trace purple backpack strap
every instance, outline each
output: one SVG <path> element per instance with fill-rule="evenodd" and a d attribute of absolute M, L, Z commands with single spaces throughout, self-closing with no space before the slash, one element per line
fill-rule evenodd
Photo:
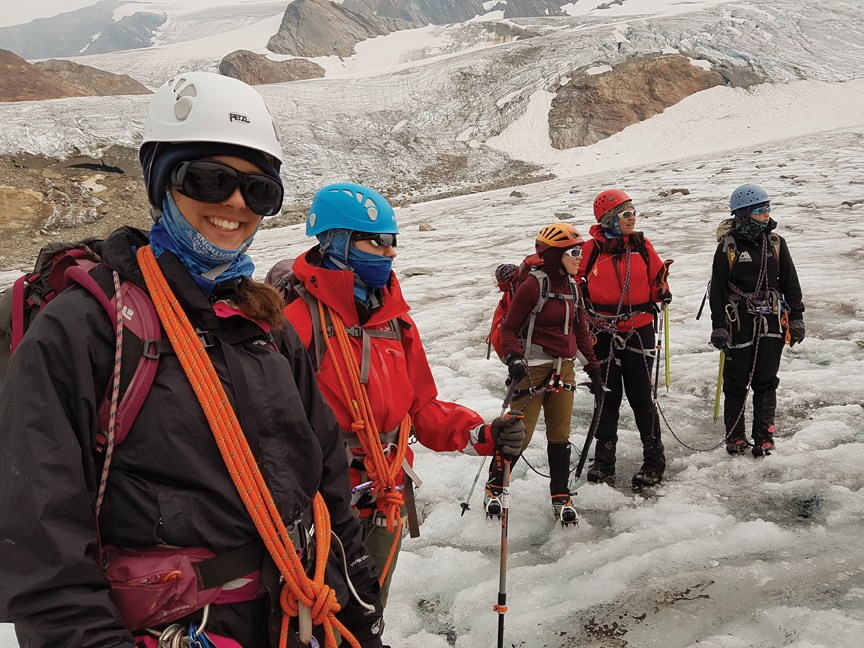
<path fill-rule="evenodd" d="M 120 444 L 124 440 L 141 408 L 155 378 L 158 364 L 158 353 L 152 353 L 152 345 L 161 338 L 161 325 L 153 303 L 145 291 L 130 281 L 124 281 L 121 285 L 123 308 L 124 328 L 136 336 L 142 343 L 142 351 L 134 360 L 136 364 L 132 377 L 123 393 L 118 407 L 115 424 L 115 444 Z M 65 279 L 83 287 L 99 301 L 115 328 L 116 306 L 116 296 L 109 297 L 90 272 L 100 264 L 81 258 L 64 272 Z M 97 441 L 100 448 L 105 444 L 104 433 L 108 428 L 110 412 L 110 383 L 99 408 L 99 431 Z M 124 353 L 124 361 L 130 360 Z"/>
<path fill-rule="evenodd" d="M 14 352 L 24 335 L 24 289 L 27 276 L 22 276 L 15 281 L 12 287 L 12 313 L 11 332 L 10 353 Z"/>

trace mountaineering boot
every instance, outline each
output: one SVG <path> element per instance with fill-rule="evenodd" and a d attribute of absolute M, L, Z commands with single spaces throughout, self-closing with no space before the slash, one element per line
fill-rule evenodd
<path fill-rule="evenodd" d="M 502 504 L 500 496 L 503 489 L 504 465 L 503 460 L 498 452 L 493 457 L 489 469 L 489 477 L 485 487 L 484 500 L 484 508 L 487 518 L 496 517 L 500 518 L 502 511 Z"/>
<path fill-rule="evenodd" d="M 649 488 L 657 486 L 662 482 L 663 477 L 663 473 L 654 471 L 648 472 L 644 472 L 640 471 L 633 476 L 631 483 L 634 490 L 640 490 L 644 488 Z"/>
<path fill-rule="evenodd" d="M 733 454 L 745 452 L 749 445 L 746 439 L 744 413 L 746 396 L 746 392 L 731 392 L 724 389 L 724 410 L 723 414 L 726 433 L 725 439 L 727 452 Z"/>
<path fill-rule="evenodd" d="M 562 444 L 552 443 L 547 443 L 547 454 L 550 477 L 550 496 L 555 496 L 563 493 L 569 496 L 570 460 L 571 451 L 570 444 L 566 442 Z"/>
<path fill-rule="evenodd" d="M 752 453 L 754 457 L 768 456 L 774 448 L 773 436 L 775 431 L 774 419 L 776 408 L 776 390 L 770 390 L 753 394 L 753 446 Z"/>
<path fill-rule="evenodd" d="M 746 452 L 747 449 L 750 445 L 746 439 L 730 439 L 726 444 L 726 449 L 729 454 L 732 455 L 742 454 Z"/>
<path fill-rule="evenodd" d="M 595 483 L 605 482 L 610 483 L 614 481 L 615 473 L 615 458 L 617 439 L 608 440 L 602 441 L 598 439 L 595 448 L 595 453 L 593 461 L 586 476 L 587 481 Z"/>
<path fill-rule="evenodd" d="M 571 495 L 568 494 L 552 495 L 552 500 L 553 514 L 556 520 L 561 522 L 562 527 L 573 525 L 578 526 L 578 515 L 572 501 Z"/>

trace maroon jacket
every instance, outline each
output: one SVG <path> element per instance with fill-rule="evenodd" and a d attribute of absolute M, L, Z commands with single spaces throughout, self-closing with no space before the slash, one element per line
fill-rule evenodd
<path fill-rule="evenodd" d="M 584 369 L 588 372 L 601 369 L 595 357 L 583 307 L 577 305 L 579 298 L 578 287 L 564 275 L 556 272 L 547 272 L 550 284 L 549 293 L 574 293 L 574 300 L 548 299 L 536 316 L 531 343 L 542 347 L 545 352 L 555 357 L 574 358 L 579 350 L 589 362 Z M 514 354 L 525 355 L 519 340 L 521 333 L 526 334 L 530 316 L 540 297 L 540 282 L 535 276 L 530 275 L 518 286 L 501 327 L 502 349 L 505 357 Z M 564 334 L 565 309 L 569 310 L 570 333 Z"/>

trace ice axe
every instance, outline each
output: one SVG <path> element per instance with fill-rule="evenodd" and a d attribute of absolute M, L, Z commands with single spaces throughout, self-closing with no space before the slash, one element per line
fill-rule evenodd
<path fill-rule="evenodd" d="M 722 390 L 725 359 L 726 355 L 725 350 L 721 350 L 720 354 L 719 367 L 716 389 L 713 416 L 714 422 L 718 421 L 720 409 L 720 399 Z"/>

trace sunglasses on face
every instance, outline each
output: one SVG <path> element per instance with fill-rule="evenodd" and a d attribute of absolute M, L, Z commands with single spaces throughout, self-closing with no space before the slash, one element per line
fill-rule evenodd
<path fill-rule="evenodd" d="M 397 247 L 397 234 L 381 233 L 355 233 L 353 237 L 355 241 L 363 240 L 368 241 L 375 247 Z"/>
<path fill-rule="evenodd" d="M 245 173 L 225 164 L 209 160 L 183 161 L 174 170 L 171 175 L 171 185 L 185 196 L 206 203 L 219 203 L 228 199 L 238 187 L 247 206 L 258 216 L 271 216 L 277 214 L 281 209 L 283 198 L 283 188 L 280 182 L 269 176 L 261 173 Z"/>
<path fill-rule="evenodd" d="M 581 258 L 582 254 L 582 249 L 580 245 L 579 247 L 575 247 L 569 248 L 564 251 L 564 255 L 572 258 L 577 259 Z"/>
<path fill-rule="evenodd" d="M 771 206 L 766 206 L 762 207 L 756 208 L 751 211 L 751 215 L 757 215 L 770 214 L 771 210 Z"/>
<path fill-rule="evenodd" d="M 635 210 L 627 210 L 629 211 L 624 211 L 619 213 L 618 216 L 619 219 L 626 219 L 635 218 L 636 214 Z"/>

